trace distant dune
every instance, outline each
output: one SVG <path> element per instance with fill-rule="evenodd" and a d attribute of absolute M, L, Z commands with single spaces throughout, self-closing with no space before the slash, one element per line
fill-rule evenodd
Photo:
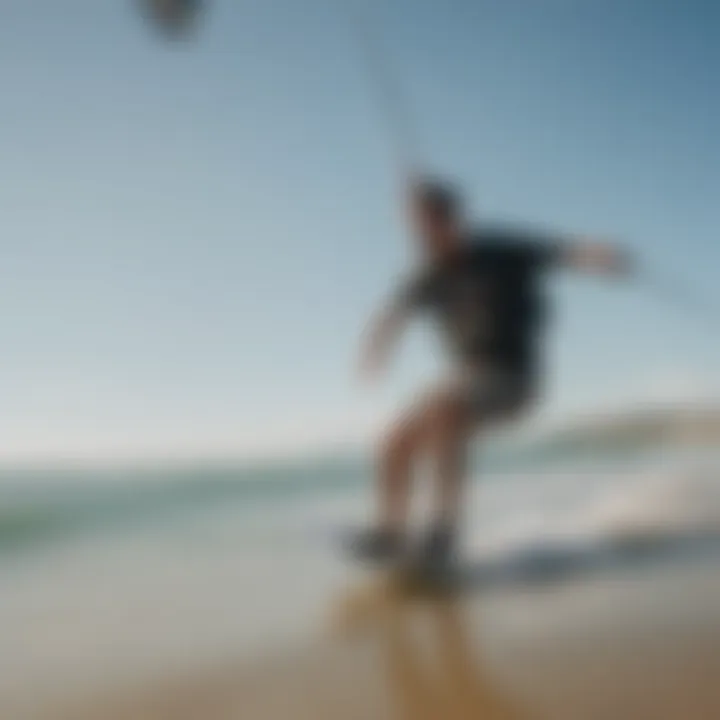
<path fill-rule="evenodd" d="M 613 450 L 631 450 L 668 445 L 676 447 L 720 444 L 720 407 L 676 407 L 635 409 L 617 413 L 587 416 L 544 436 L 539 444 L 544 448 L 559 453 L 570 451 L 574 453 L 585 449 L 594 451 Z"/>

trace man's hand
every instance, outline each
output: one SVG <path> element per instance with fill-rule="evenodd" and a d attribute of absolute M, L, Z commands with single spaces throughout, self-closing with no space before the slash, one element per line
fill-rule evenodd
<path fill-rule="evenodd" d="M 564 252 L 564 263 L 571 268 L 582 271 L 616 277 L 629 277 L 634 271 L 634 262 L 629 252 L 615 245 L 587 238 L 582 238 L 569 244 Z"/>
<path fill-rule="evenodd" d="M 390 308 L 381 313 L 373 322 L 370 327 L 361 354 L 358 369 L 358 373 L 362 381 L 369 382 L 376 381 L 386 368 L 388 357 L 394 343 L 405 325 L 405 315 L 396 308 Z"/>
<path fill-rule="evenodd" d="M 368 384 L 375 383 L 383 373 L 386 367 L 384 359 L 378 349 L 372 345 L 368 345 L 361 355 L 358 365 L 358 377 L 361 382 Z"/>

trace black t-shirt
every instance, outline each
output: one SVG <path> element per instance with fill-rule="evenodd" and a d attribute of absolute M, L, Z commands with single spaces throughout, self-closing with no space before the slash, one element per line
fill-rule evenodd
<path fill-rule="evenodd" d="M 486 228 L 478 230 L 468 237 L 465 245 L 448 259 L 424 270 L 401 289 L 399 303 L 408 309 L 428 309 L 439 321 L 451 353 L 462 363 L 497 366 L 515 372 L 532 373 L 536 365 L 539 341 L 546 314 L 542 284 L 545 272 L 558 264 L 562 245 L 555 240 L 516 231 Z"/>

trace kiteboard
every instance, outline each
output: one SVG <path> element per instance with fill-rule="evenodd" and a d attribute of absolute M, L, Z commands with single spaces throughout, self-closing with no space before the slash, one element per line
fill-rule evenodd
<path fill-rule="evenodd" d="M 410 545 L 391 559 L 380 561 L 361 557 L 355 552 L 352 533 L 341 533 L 339 544 L 344 557 L 357 567 L 359 575 L 383 591 L 404 595 L 430 595 L 451 593 L 458 590 L 462 582 L 463 574 L 460 563 L 456 560 L 449 560 L 443 563 L 433 562 Z"/>

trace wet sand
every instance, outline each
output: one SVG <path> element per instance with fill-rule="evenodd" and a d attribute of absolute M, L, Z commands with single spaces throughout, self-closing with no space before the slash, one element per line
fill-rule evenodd
<path fill-rule="evenodd" d="M 377 581 L 367 580 L 328 599 L 326 624 L 316 641 L 260 661 L 199 668 L 196 672 L 82 698 L 65 707 L 48 708 L 36 718 L 70 720 L 325 720 L 446 720 L 547 718 L 551 720 L 709 720 L 720 717 L 720 581 L 717 561 L 697 562 L 532 588 L 485 591 L 461 598 L 411 598 Z"/>

